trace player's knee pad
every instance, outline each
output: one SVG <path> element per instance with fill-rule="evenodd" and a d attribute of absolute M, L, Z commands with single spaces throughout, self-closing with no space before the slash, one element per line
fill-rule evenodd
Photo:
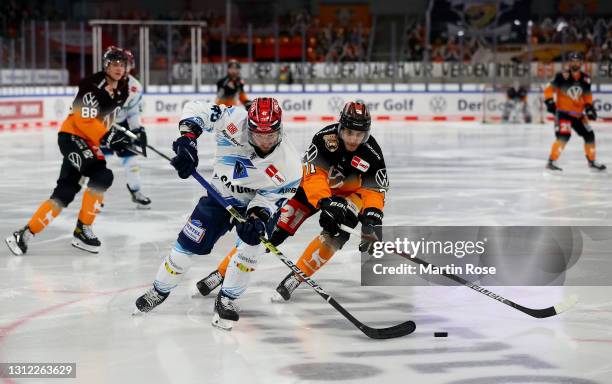
<path fill-rule="evenodd" d="M 571 134 L 572 128 L 572 121 L 568 119 L 560 118 L 559 118 L 556 124 L 556 130 L 555 130 L 557 135 L 568 136 L 568 138 Z"/>
<path fill-rule="evenodd" d="M 195 254 L 202 255 L 209 254 L 218 239 L 231 229 L 230 215 L 226 210 L 212 199 L 207 197 L 202 197 L 192 213 L 189 219 L 178 236 L 177 241 L 183 248 Z"/>
<path fill-rule="evenodd" d="M 564 133 L 556 132 L 555 136 L 557 140 L 562 141 L 560 142 L 566 143 L 570 140 L 571 136 L 571 133 Z"/>
<path fill-rule="evenodd" d="M 177 286 L 184 275 L 190 268 L 192 264 L 192 253 L 184 249 L 178 244 L 177 244 L 165 258 L 159 268 L 154 283 L 155 288 L 161 292 L 168 292 Z"/>
<path fill-rule="evenodd" d="M 586 144 L 591 144 L 595 142 L 595 136 L 593 131 L 591 130 L 587 130 L 582 133 L 582 136 Z"/>
<path fill-rule="evenodd" d="M 114 179 L 114 176 L 111 170 L 105 167 L 104 167 L 91 174 L 88 184 L 88 187 L 101 191 L 105 191 L 111 186 Z"/>
<path fill-rule="evenodd" d="M 80 190 L 81 186 L 78 182 L 74 183 L 68 181 L 64 179 L 59 179 L 57 184 L 50 197 L 58 206 L 62 207 L 67 207 L 74 199 L 76 195 Z"/>
<path fill-rule="evenodd" d="M 232 258 L 229 263 L 225 276 L 222 289 L 222 292 L 226 295 L 233 298 L 237 298 L 241 296 L 247 288 L 252 272 L 254 272 L 258 261 L 259 255 L 263 254 L 265 249 L 262 244 L 254 245 L 249 245 L 245 243 L 241 243 L 238 247 L 236 254 Z"/>

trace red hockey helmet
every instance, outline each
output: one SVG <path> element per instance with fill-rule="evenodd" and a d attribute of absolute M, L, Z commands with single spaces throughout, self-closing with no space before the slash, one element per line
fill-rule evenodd
<path fill-rule="evenodd" d="M 249 142 L 254 146 L 267 153 L 271 151 L 282 139 L 282 111 L 276 99 L 265 97 L 254 99 L 248 111 L 247 121 L 248 125 Z"/>

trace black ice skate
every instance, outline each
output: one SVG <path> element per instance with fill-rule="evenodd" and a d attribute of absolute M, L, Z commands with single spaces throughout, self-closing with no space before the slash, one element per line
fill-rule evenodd
<path fill-rule="evenodd" d="M 549 159 L 547 164 L 546 167 L 547 170 L 560 172 L 561 170 L 562 172 L 562 168 L 560 168 L 555 160 L 551 160 Z"/>
<path fill-rule="evenodd" d="M 273 297 L 273 301 L 280 301 L 280 297 L 285 301 L 289 301 L 293 292 L 301 283 L 300 278 L 291 271 L 279 284 L 276 289 L 278 296 Z"/>
<path fill-rule="evenodd" d="M 607 168 L 605 165 L 598 162 L 594 160 L 592 161 L 587 159 L 588 161 L 588 165 L 591 170 L 597 172 L 605 171 Z"/>
<path fill-rule="evenodd" d="M 149 312 L 162 303 L 169 296 L 169 292 L 165 293 L 158 291 L 153 287 L 144 294 L 137 299 L 135 303 L 136 308 L 133 313 L 133 315 L 136 315 Z"/>
<path fill-rule="evenodd" d="M 210 274 L 196 283 L 197 292 L 193 295 L 196 296 L 200 295 L 205 296 L 209 295 L 212 291 L 222 284 L 224 278 L 217 269 Z"/>
<path fill-rule="evenodd" d="M 93 253 L 98 253 L 101 243 L 92 231 L 91 226 L 89 225 L 84 225 L 79 219 L 77 225 L 73 233 L 72 245 L 77 248 Z"/>
<path fill-rule="evenodd" d="M 137 204 L 137 208 L 140 209 L 150 209 L 151 200 L 143 194 L 138 190 L 132 190 L 129 185 L 126 184 L 126 186 L 131 195 L 132 199 L 133 202 Z"/>
<path fill-rule="evenodd" d="M 23 255 L 27 252 L 27 242 L 34 236 L 30 230 L 28 226 L 26 226 L 14 232 L 11 236 L 6 238 L 5 241 L 12 253 L 18 256 Z"/>
<path fill-rule="evenodd" d="M 234 301 L 234 300 L 220 292 L 219 293 L 215 301 L 214 314 L 212 322 L 213 326 L 226 330 L 231 330 L 235 322 L 239 321 L 239 310 Z"/>

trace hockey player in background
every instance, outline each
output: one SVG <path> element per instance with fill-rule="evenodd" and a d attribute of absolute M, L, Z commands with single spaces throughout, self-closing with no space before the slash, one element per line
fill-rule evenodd
<path fill-rule="evenodd" d="M 223 104 L 227 106 L 236 106 L 239 102 L 244 105 L 245 109 L 249 109 L 251 102 L 246 94 L 244 90 L 244 81 L 241 79 L 240 74 L 241 65 L 237 60 L 233 59 L 228 62 L 227 69 L 227 75 L 217 82 L 217 95 L 216 104 Z"/>
<path fill-rule="evenodd" d="M 360 221 L 364 235 L 359 247 L 361 251 L 372 251 L 371 233 L 375 233 L 381 239 L 384 202 L 385 194 L 389 186 L 383 154 L 374 137 L 370 135 L 371 117 L 365 104 L 361 102 L 349 102 L 344 106 L 338 123 L 330 125 L 315 134 L 305 156 L 304 177 L 296 195 L 282 208 L 279 218 L 270 238 L 270 242 L 276 246 L 285 241 L 289 236 L 293 236 L 306 219 L 321 210 L 319 221 L 322 230 L 320 236 L 315 237 L 306 248 L 296 264 L 309 277 L 329 261 L 335 252 L 343 247 L 350 235 L 340 229 L 340 223 L 355 228 Z M 221 262 L 217 269 L 196 284 L 199 293 L 206 296 L 223 282 L 227 275 L 226 269 L 236 253 L 235 247 Z M 293 291 L 297 288 L 301 281 L 297 274 L 292 272 L 281 281 L 275 291 L 285 300 L 289 300 Z"/>
<path fill-rule="evenodd" d="M 224 106 L 197 101 L 186 103 L 179 124 L 181 136 L 172 145 L 177 156 L 171 161 L 181 178 L 188 178 L 198 165 L 197 139 L 204 131 L 213 133 L 217 144 L 212 184 L 226 200 L 248 218 L 244 223 L 235 223 L 225 208 L 208 196 L 202 197 L 179 235 L 173 248 L 160 266 L 151 289 L 136 300 L 136 312 L 149 312 L 165 300 L 191 266 L 193 255 L 206 255 L 210 253 L 218 239 L 234 226 L 239 240 L 236 254 L 227 268 L 226 278 L 214 304 L 213 325 L 229 330 L 240 317 L 234 301 L 244 293 L 260 256 L 266 252 L 258 237 L 265 235 L 265 228 L 268 221 L 284 203 L 294 195 L 302 178 L 302 167 L 299 155 L 282 131 L 282 111 L 274 98 L 256 98 L 248 112 L 242 108 Z"/>
<path fill-rule="evenodd" d="M 128 84 L 125 76 L 128 58 L 123 49 L 111 48 L 103 54 L 103 71 L 97 73 L 80 81 L 77 94 L 71 106 L 71 111 L 61 126 L 58 135 L 58 143 L 63 159 L 57 184 L 49 199 L 44 201 L 30 219 L 26 226 L 14 232 L 6 241 L 11 251 L 18 256 L 26 253 L 29 240 L 35 235 L 43 231 L 60 212 L 71 203 L 81 188 L 80 179 L 85 176 L 89 179 L 83 198 L 72 240 L 72 246 L 97 254 L 101 243 L 92 231 L 91 227 L 103 201 L 104 193 L 113 183 L 113 172 L 106 167 L 106 162 L 99 146 L 104 145 L 116 151 L 122 150 L 126 147 L 132 145 L 132 141 L 122 133 L 112 127 L 116 115 L 122 107 L 128 96 Z"/>
<path fill-rule="evenodd" d="M 547 111 L 555 116 L 555 133 L 556 139 L 552 146 L 546 168 L 552 171 L 563 171 L 556 163 L 570 138 L 572 129 L 584 139 L 584 150 L 589 168 L 595 171 L 604 171 L 606 166 L 596 161 L 595 135 L 587 120 L 595 121 L 597 117 L 593 104 L 591 89 L 591 78 L 581 70 L 583 60 L 581 53 L 575 52 L 570 54 L 570 68 L 556 74 L 554 78 L 544 90 L 544 97 Z"/>
<path fill-rule="evenodd" d="M 506 94 L 507 99 L 504 108 L 502 116 L 502 122 L 510 122 L 510 117 L 513 112 L 522 114 L 523 120 L 526 123 L 531 123 L 532 119 L 529 109 L 528 100 L 528 92 L 527 88 L 517 83 L 507 89 Z"/>
<path fill-rule="evenodd" d="M 128 50 L 123 50 L 128 58 L 128 67 L 126 73 L 128 84 L 128 97 L 123 107 L 119 112 L 116 119 L 116 123 L 129 130 L 138 136 L 138 143 L 142 150 L 145 156 L 146 152 L 147 137 L 145 129 L 141 124 L 142 102 L 143 87 L 131 72 L 134 70 L 135 62 L 132 52 Z M 126 186 L 136 207 L 142 209 L 150 209 L 151 200 L 141 192 L 141 185 L 140 168 L 137 155 L 130 148 L 125 148 L 114 152 L 120 159 L 125 171 L 127 183 Z M 110 148 L 102 147 L 103 152 L 107 155 L 114 153 Z"/>

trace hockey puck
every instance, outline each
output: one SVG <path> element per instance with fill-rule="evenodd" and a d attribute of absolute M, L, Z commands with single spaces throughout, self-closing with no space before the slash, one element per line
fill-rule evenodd
<path fill-rule="evenodd" d="M 434 335 L 434 337 L 448 337 L 448 332 L 435 332 Z"/>

